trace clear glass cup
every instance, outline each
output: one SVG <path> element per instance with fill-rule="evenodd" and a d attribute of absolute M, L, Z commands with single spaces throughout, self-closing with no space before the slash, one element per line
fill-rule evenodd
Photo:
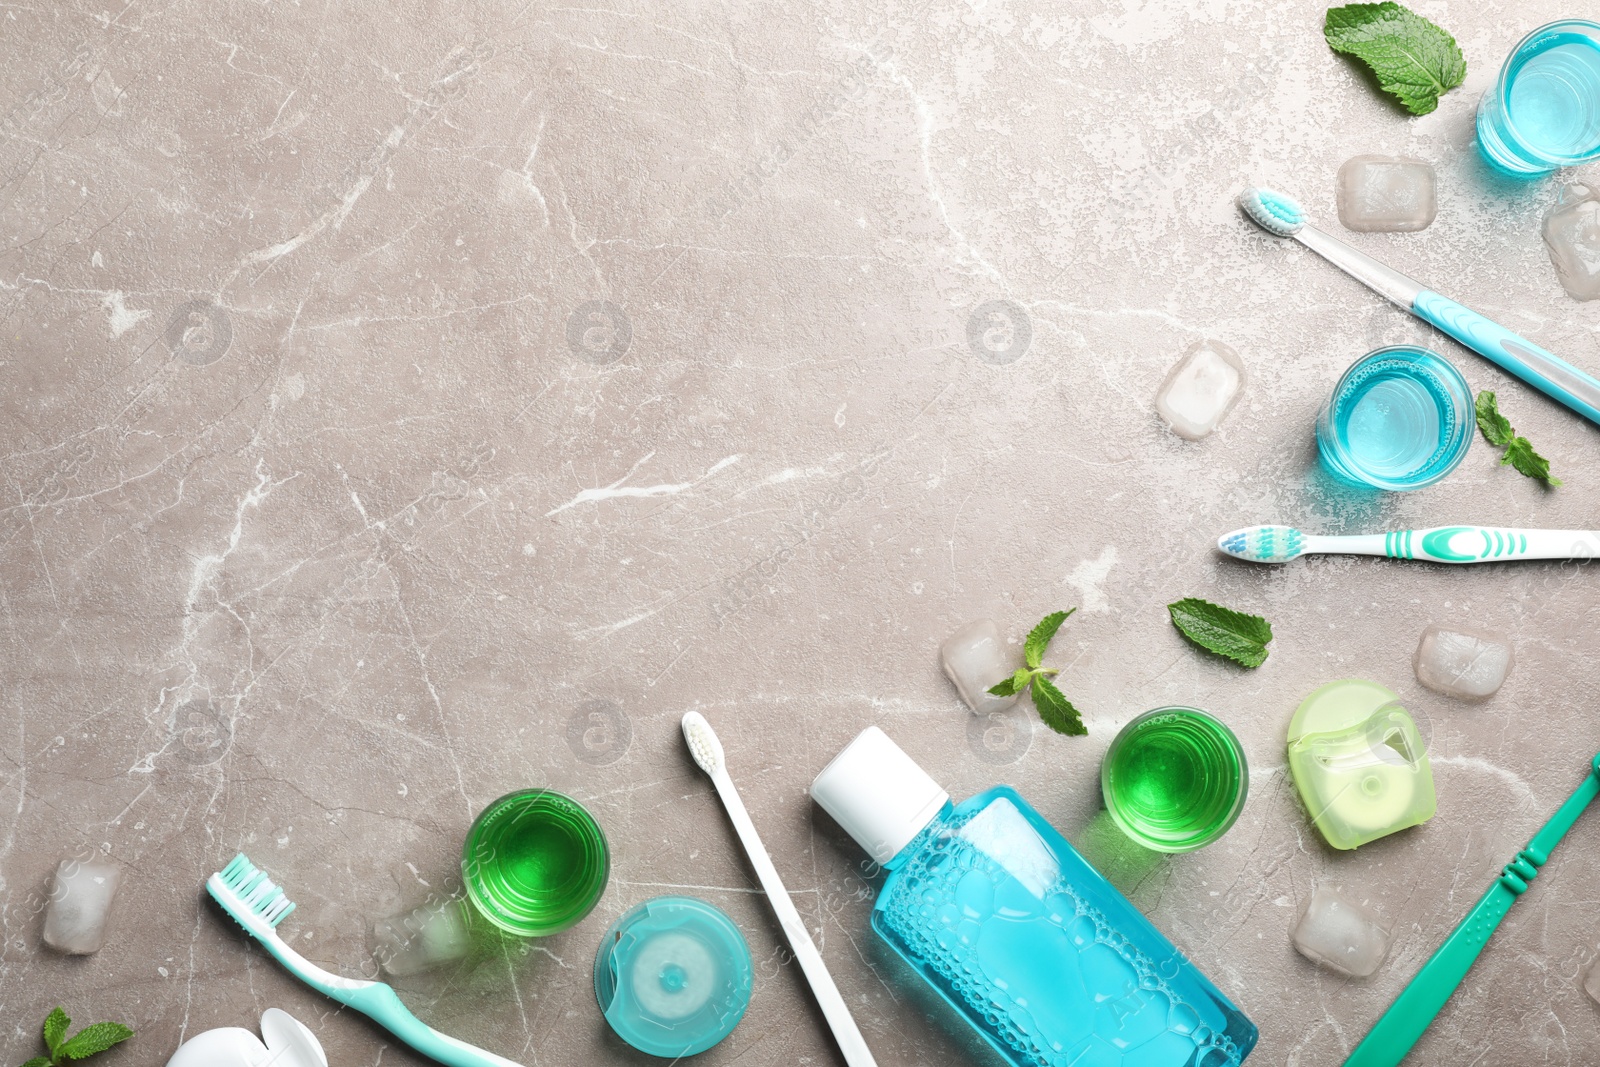
<path fill-rule="evenodd" d="M 1476 120 L 1479 150 L 1493 169 L 1515 177 L 1533 177 L 1600 158 L 1600 23 L 1570 18 L 1541 26 L 1527 35 L 1508 56 L 1495 83 L 1480 98 Z"/>
<path fill-rule="evenodd" d="M 1318 417 L 1316 436 L 1323 465 L 1337 478 L 1352 485 L 1395 491 L 1416 490 L 1439 481 L 1457 467 L 1471 447 L 1475 419 L 1471 389 L 1458 370 L 1436 352 L 1413 346 L 1392 346 L 1370 352 L 1345 371 Z"/>
<path fill-rule="evenodd" d="M 1220 838 L 1237 820 L 1248 792 L 1248 769 L 1242 746 L 1229 727 L 1201 710 L 1185 707 L 1164 707 L 1137 716 L 1116 735 L 1101 764 L 1102 793 L 1111 818 L 1132 840 L 1152 850 L 1172 853 L 1192 851 Z"/>

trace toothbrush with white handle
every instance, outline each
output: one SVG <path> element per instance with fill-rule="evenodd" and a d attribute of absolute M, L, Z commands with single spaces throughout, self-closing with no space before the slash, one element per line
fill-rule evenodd
<path fill-rule="evenodd" d="M 691 711 L 682 718 L 682 729 L 693 759 L 712 780 L 791 948 L 808 981 L 849 1067 L 876 1067 L 876 1062 L 781 880 L 726 769 L 722 744 L 702 714 Z"/>
<path fill-rule="evenodd" d="M 1600 381 L 1506 328 L 1377 261 L 1309 223 L 1306 211 L 1294 199 L 1273 190 L 1250 188 L 1239 195 L 1238 202 L 1243 214 L 1269 233 L 1297 241 L 1376 292 L 1591 421 L 1600 424 Z"/>
<path fill-rule="evenodd" d="M 1235 530 L 1218 538 L 1218 550 L 1237 559 L 1261 563 L 1284 563 L 1308 554 L 1336 554 L 1361 555 L 1461 564 L 1518 560 L 1581 559 L 1600 557 L 1600 531 L 1503 528 L 1461 525 L 1360 535 L 1311 535 L 1289 526 L 1263 525 Z"/>
<path fill-rule="evenodd" d="M 439 1032 L 414 1017 L 387 983 L 347 978 L 327 971 L 295 951 L 276 931 L 277 925 L 296 907 L 280 888 L 241 853 L 205 883 L 210 896 L 298 980 L 336 1001 L 362 1012 L 416 1051 L 450 1067 L 521 1067 L 521 1065 Z"/>

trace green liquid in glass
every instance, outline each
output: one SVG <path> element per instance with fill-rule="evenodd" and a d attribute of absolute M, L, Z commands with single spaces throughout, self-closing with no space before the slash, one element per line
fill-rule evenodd
<path fill-rule="evenodd" d="M 1223 723 L 1196 709 L 1172 707 L 1153 710 L 1133 720 L 1116 736 L 1102 763 L 1102 791 L 1112 820 L 1132 839 L 1150 849 L 1167 852 L 1192 851 L 1218 838 L 1232 826 L 1244 804 L 1248 782 L 1246 760 L 1236 737 Z"/>
<path fill-rule="evenodd" d="M 473 824 L 463 848 L 463 875 L 468 897 L 481 915 L 503 930 L 521 936 L 541 936 L 569 928 L 587 915 L 599 900 L 609 875 L 609 852 L 603 832 L 589 813 L 573 799 L 549 790 L 526 790 L 506 795 L 488 806 Z"/>

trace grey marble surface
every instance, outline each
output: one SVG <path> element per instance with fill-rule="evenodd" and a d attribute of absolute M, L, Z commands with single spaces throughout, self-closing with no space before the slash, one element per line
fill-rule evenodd
<path fill-rule="evenodd" d="M 1334 172 L 1356 153 L 1412 154 L 1439 169 L 1439 219 L 1418 235 L 1352 234 L 1353 242 L 1588 368 L 1600 369 L 1600 309 L 1564 296 L 1537 233 L 1556 186 L 1491 179 L 1472 147 L 1474 102 L 1517 37 L 1571 5 L 1420 3 L 1460 39 L 1469 79 L 1425 119 L 1400 114 L 1321 41 L 1322 4 L 1250 0 L 1119 0 L 622 4 L 18 0 L 0 4 L 0 682 L 0 1053 L 21 1063 L 48 1008 L 128 1021 L 140 1034 L 103 1064 L 161 1064 L 182 1038 L 284 1006 L 311 1024 L 339 1066 L 424 1062 L 294 982 L 201 900 L 202 880 L 241 848 L 281 880 L 301 906 L 283 929 L 307 955 L 352 975 L 370 969 L 369 923 L 450 890 L 463 834 L 482 805 L 517 786 L 548 785 L 583 799 L 611 835 L 614 875 L 598 910 L 572 931 L 532 944 L 483 943 L 468 963 L 399 986 L 425 1020 L 526 1064 L 648 1063 L 608 1034 L 592 1000 L 591 959 L 607 923 L 649 895 L 689 891 L 727 910 L 748 934 L 759 972 L 749 1015 L 705 1064 L 840 1063 L 709 787 L 684 754 L 677 720 L 697 708 L 717 726 L 751 810 L 881 1064 L 996 1063 L 874 943 L 862 855 L 804 795 L 812 775 L 859 729 L 879 723 L 959 797 L 1001 780 L 1017 785 L 1261 1026 L 1258 1064 L 1335 1065 L 1600 749 L 1600 576 L 1577 564 L 1447 567 L 1332 558 L 1263 570 L 1217 557 L 1216 533 L 1274 519 L 1328 532 L 1462 522 L 1596 527 L 1597 431 L 1295 248 L 1271 242 L 1238 218 L 1232 197 L 1249 182 L 1296 192 L 1334 231 Z M 1551 861 L 1414 1056 L 1423 1064 L 1579 1064 L 1600 1060 L 1600 1011 L 1580 989 L 1600 937 L 1600 817 L 1590 815 Z M 1350 498 L 1317 473 L 1310 423 L 1340 370 L 1370 347 L 1400 340 L 1438 347 L 1552 459 L 1566 486 L 1550 493 L 1500 466 L 1481 440 L 1450 479 L 1415 495 Z M 1320 843 L 1284 771 L 1287 717 L 1312 687 L 1351 675 L 1393 686 L 1427 719 L 1440 798 L 1431 823 L 1346 854 Z M 1235 830 L 1201 853 L 1160 859 L 1119 846 L 1098 799 L 1098 759 L 1122 722 L 1166 702 L 1201 705 L 1233 724 L 1252 760 L 1251 797 Z M 1090 737 L 976 725 L 936 666 L 937 644 L 961 623 L 989 616 L 1015 638 L 1050 608 L 1079 606 L 1053 648 Z M 1370 980 L 1338 980 L 1294 954 L 1287 931 L 1320 882 L 1364 886 L 1397 925 L 1395 950 Z M 1209 336 L 1235 347 L 1250 372 L 1244 400 L 1212 439 L 1184 443 L 1156 420 L 1153 390 L 1187 346 Z M 1499 696 L 1473 707 L 1421 691 L 1408 660 L 1425 626 L 1454 620 L 1510 633 L 1519 662 Z M 104 950 L 64 959 L 41 947 L 42 901 L 56 862 L 81 851 L 109 855 L 128 871 Z M 1169 626 L 1163 605 L 1189 594 L 1268 615 L 1278 633 L 1268 663 L 1248 674 L 1195 653 Z M 1013 329 L 975 312 L 1005 300 Z"/>

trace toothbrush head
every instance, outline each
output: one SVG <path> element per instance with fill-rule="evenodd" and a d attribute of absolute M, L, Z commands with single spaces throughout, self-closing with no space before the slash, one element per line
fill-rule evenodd
<path fill-rule="evenodd" d="M 725 770 L 723 748 L 707 720 L 698 712 L 692 711 L 685 714 L 681 724 L 683 733 L 692 756 L 701 769 L 714 778 Z"/>
<path fill-rule="evenodd" d="M 282 889 L 251 863 L 245 855 L 239 854 L 221 871 L 211 876 L 207 883 L 208 892 L 247 932 L 258 938 L 275 936 L 274 930 L 296 907 Z"/>
<path fill-rule="evenodd" d="M 1281 237 L 1291 237 L 1300 231 L 1308 220 L 1307 214 L 1298 202 L 1285 194 L 1266 189 L 1252 187 L 1245 190 L 1238 197 L 1238 204 L 1242 212 L 1264 230 Z"/>
<path fill-rule="evenodd" d="M 1303 555 L 1305 535 L 1298 529 L 1286 526 L 1262 525 L 1235 530 L 1220 537 L 1217 542 L 1219 550 L 1238 559 L 1261 563 L 1285 563 Z"/>

